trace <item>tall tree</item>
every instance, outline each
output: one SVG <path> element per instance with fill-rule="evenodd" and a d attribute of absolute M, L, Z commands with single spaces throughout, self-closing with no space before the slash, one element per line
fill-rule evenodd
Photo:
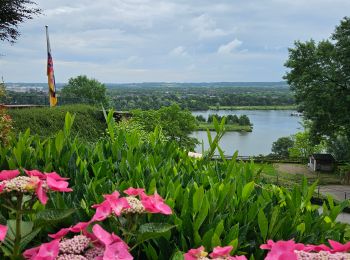
<path fill-rule="evenodd" d="M 350 137 L 350 36 L 350 17 L 345 17 L 337 27 L 329 40 L 324 40 L 317 43 L 312 40 L 304 42 L 296 41 L 294 48 L 289 48 L 289 58 L 285 64 L 290 70 L 285 77 L 295 94 L 296 100 L 304 114 L 305 118 L 311 120 L 310 131 L 311 136 L 315 141 L 319 141 L 322 136 L 326 136 L 332 138 L 340 134 Z"/>
<path fill-rule="evenodd" d="M 0 0 L 0 41 L 8 41 L 14 43 L 17 39 L 20 34 L 18 30 L 18 25 L 28 19 L 32 19 L 36 15 L 41 14 L 41 9 L 37 8 L 35 2 L 28 0 Z"/>
<path fill-rule="evenodd" d="M 61 93 L 61 97 L 64 99 L 68 99 L 68 101 L 74 101 L 74 103 L 86 103 L 92 105 L 108 105 L 106 94 L 106 86 L 98 81 L 94 79 L 89 79 L 86 75 L 82 75 L 74 78 L 70 78 L 67 85 L 62 88 Z"/>

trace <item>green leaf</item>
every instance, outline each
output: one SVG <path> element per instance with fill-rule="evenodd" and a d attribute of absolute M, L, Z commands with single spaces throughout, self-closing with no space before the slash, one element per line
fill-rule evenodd
<path fill-rule="evenodd" d="M 37 213 L 36 216 L 35 224 L 38 225 L 45 225 L 50 224 L 61 221 L 70 216 L 77 210 L 74 209 L 46 209 Z"/>
<path fill-rule="evenodd" d="M 254 185 L 255 185 L 254 181 L 247 183 L 244 187 L 242 191 L 242 201 L 246 201 L 249 197 L 254 189 Z"/>
<path fill-rule="evenodd" d="M 203 202 L 201 209 L 198 214 L 194 221 L 194 223 L 193 227 L 195 231 L 198 231 L 201 225 L 202 225 L 208 214 L 209 208 L 209 203 L 207 197 L 204 197 Z"/>
<path fill-rule="evenodd" d="M 204 194 L 204 189 L 201 185 L 196 191 L 193 196 L 193 212 L 194 214 L 198 212 L 201 208 L 203 200 Z"/>
<path fill-rule="evenodd" d="M 56 134 L 55 141 L 55 145 L 57 153 L 60 154 L 63 148 L 64 142 L 64 134 L 62 130 L 61 130 Z"/>
<path fill-rule="evenodd" d="M 177 251 L 172 255 L 170 260 L 182 260 L 184 259 L 183 255 L 184 253 L 180 251 Z"/>
<path fill-rule="evenodd" d="M 21 238 L 22 238 L 28 235 L 32 231 L 34 224 L 33 222 L 29 221 L 21 221 L 20 225 L 21 231 Z M 15 240 L 16 228 L 16 220 L 15 220 L 12 219 L 7 221 L 8 231 L 7 235 L 10 240 Z"/>
<path fill-rule="evenodd" d="M 140 226 L 138 230 L 139 235 L 138 236 L 138 243 L 142 242 L 162 236 L 164 236 L 166 232 L 170 231 L 171 229 L 175 227 L 175 225 L 171 225 L 166 223 L 145 223 Z"/>
<path fill-rule="evenodd" d="M 262 209 L 259 211 L 258 218 L 258 223 L 261 234 L 261 236 L 265 242 L 266 238 L 268 229 L 268 221 Z"/>
<path fill-rule="evenodd" d="M 23 251 L 26 247 L 28 244 L 29 243 L 38 235 L 41 230 L 41 227 L 38 228 L 34 230 L 30 233 L 21 239 L 20 244 L 20 250 Z"/>

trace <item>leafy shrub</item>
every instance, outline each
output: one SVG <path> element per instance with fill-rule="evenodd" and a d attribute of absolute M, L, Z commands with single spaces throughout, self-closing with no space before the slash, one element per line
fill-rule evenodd
<path fill-rule="evenodd" d="M 65 116 L 68 111 L 76 116 L 75 124 L 72 128 L 72 133 L 87 141 L 95 141 L 102 136 L 106 127 L 102 111 L 98 108 L 86 105 L 69 105 L 65 106 L 61 106 L 50 108 L 47 107 L 43 108 L 36 108 L 14 109 L 8 110 L 8 112 L 13 119 L 13 126 L 16 134 L 26 131 L 29 127 L 32 133 L 44 137 L 54 136 L 59 130 L 63 128 Z"/>
<path fill-rule="evenodd" d="M 67 194 L 52 194 L 47 205 L 63 209 L 73 208 L 78 209 L 71 223 L 89 220 L 95 214 L 90 205 L 104 201 L 103 195 L 131 187 L 145 188 L 148 195 L 157 191 L 165 200 L 166 204 L 171 207 L 173 212 L 172 216 L 146 215 L 139 219 L 141 225 L 147 222 L 164 223 L 175 227 L 139 245 L 130 252 L 140 259 L 174 259 L 184 252 L 202 245 L 209 251 L 220 245 L 234 246 L 234 253 L 252 255 L 257 259 L 261 259 L 265 253 L 258 247 L 269 239 L 278 240 L 288 240 L 294 238 L 296 242 L 315 244 L 325 243 L 329 238 L 343 243 L 347 238 L 345 234 L 346 224 L 339 223 L 335 219 L 348 202 L 337 205 L 328 197 L 328 203 L 323 205 L 323 213 L 318 212 L 318 206 L 312 205 L 311 200 L 316 184 L 309 186 L 306 181 L 290 190 L 285 188 L 263 183 L 260 177 L 260 171 L 256 171 L 253 163 L 236 162 L 237 153 L 231 160 L 213 161 L 209 160 L 219 140 L 208 135 L 211 146 L 210 151 L 201 159 L 192 159 L 174 142 L 165 142 L 158 128 L 146 138 L 142 139 L 137 131 L 127 131 L 115 125 L 112 113 L 107 116 L 108 136 L 91 145 L 72 137 L 71 132 L 73 118 L 68 114 L 66 118 L 65 128 L 52 137 L 42 140 L 38 137 L 30 135 L 29 131 L 22 134 L 0 153 L 0 165 L 1 169 L 28 168 L 40 168 L 47 172 L 56 171 L 70 178 L 70 185 L 74 191 Z M 114 222 L 106 219 L 105 228 L 118 234 Z M 224 120 L 220 126 L 214 120 L 219 137 L 224 124 Z"/>

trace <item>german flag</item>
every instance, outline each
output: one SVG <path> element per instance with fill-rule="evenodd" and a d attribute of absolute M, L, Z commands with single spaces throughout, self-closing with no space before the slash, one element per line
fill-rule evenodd
<path fill-rule="evenodd" d="M 53 65 L 53 61 L 51 53 L 51 49 L 50 44 L 48 30 L 48 26 L 46 26 L 46 30 L 47 46 L 48 59 L 47 62 L 47 72 L 48 80 L 49 92 L 49 96 L 50 106 L 52 107 L 57 105 L 56 87 L 55 83 L 55 79 Z"/>

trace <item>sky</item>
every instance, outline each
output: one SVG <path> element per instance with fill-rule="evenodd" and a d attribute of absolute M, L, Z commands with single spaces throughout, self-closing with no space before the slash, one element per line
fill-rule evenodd
<path fill-rule="evenodd" d="M 0 42 L 0 74 L 5 82 L 46 82 L 46 65 L 47 59 L 45 29 L 45 25 L 49 26 L 50 37 L 56 82 L 66 83 L 69 78 L 84 75 L 106 83 L 149 82 L 229 82 L 281 81 L 286 69 L 283 65 L 288 57 L 288 48 L 293 47 L 295 40 L 305 41 L 312 38 L 317 41 L 328 38 L 344 16 L 349 15 L 350 0 L 100 0 L 96 1 L 78 0 L 34 0 L 43 11 L 43 14 L 20 25 L 21 36 L 16 43 L 12 45 L 6 42 Z"/>

